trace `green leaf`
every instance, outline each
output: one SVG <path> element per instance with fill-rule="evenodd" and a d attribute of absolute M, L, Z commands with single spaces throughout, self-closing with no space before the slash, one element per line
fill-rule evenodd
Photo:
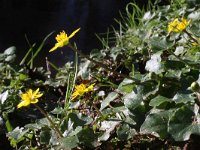
<path fill-rule="evenodd" d="M 124 99 L 124 104 L 128 109 L 133 110 L 140 105 L 143 100 L 142 96 L 140 94 L 136 94 L 134 91 L 129 94 L 126 94 L 123 99 Z"/>
<path fill-rule="evenodd" d="M 150 60 L 147 61 L 145 68 L 147 71 L 157 73 L 155 74 L 159 74 L 163 72 L 164 70 L 163 64 L 161 63 L 161 59 L 160 55 L 162 54 L 157 53 L 152 55 Z"/>
<path fill-rule="evenodd" d="M 43 118 L 41 119 L 40 119 L 37 121 L 38 125 L 42 126 L 40 127 L 45 126 L 50 126 L 50 122 L 47 120 L 49 119 Z"/>
<path fill-rule="evenodd" d="M 51 131 L 49 130 L 42 130 L 40 133 L 40 143 L 43 144 L 49 144 L 49 143 L 51 136 Z"/>
<path fill-rule="evenodd" d="M 120 53 L 122 53 L 122 52 L 121 48 L 115 47 L 114 47 L 110 50 L 111 52 L 110 51 L 110 56 L 115 62 Z"/>
<path fill-rule="evenodd" d="M 100 129 L 101 131 L 112 132 L 115 128 L 116 126 L 120 124 L 121 121 L 118 121 L 110 120 L 108 121 L 103 121 L 102 120 Z"/>
<path fill-rule="evenodd" d="M 151 100 L 149 104 L 150 106 L 155 107 L 159 107 L 167 104 L 172 102 L 173 101 L 165 97 L 158 95 L 158 96 Z"/>
<path fill-rule="evenodd" d="M 168 121 L 171 115 L 172 111 L 164 111 L 160 112 L 160 111 L 156 113 L 149 114 L 146 118 L 140 129 L 141 132 L 145 134 L 150 134 L 155 133 L 159 135 L 161 139 L 162 138 L 166 138 L 168 135 L 168 130 L 167 132 L 168 127 L 167 124 L 168 126 Z"/>
<path fill-rule="evenodd" d="M 86 115 L 84 115 L 80 113 L 79 114 L 73 113 L 71 113 L 67 116 L 70 118 L 71 122 L 74 122 L 74 126 L 73 124 L 74 127 L 87 125 L 91 123 L 93 120 L 92 118 Z"/>
<path fill-rule="evenodd" d="M 26 129 L 26 130 L 22 128 L 16 127 L 15 129 L 7 134 L 9 136 L 7 137 L 14 138 L 12 139 L 18 140 L 25 135 L 28 131 L 28 129 Z"/>
<path fill-rule="evenodd" d="M 6 101 L 8 97 L 8 90 L 6 90 L 6 91 L 0 94 L 0 100 L 1 104 L 4 104 L 5 100 Z"/>
<path fill-rule="evenodd" d="M 110 138 L 110 134 L 114 129 L 115 131 L 116 126 L 120 124 L 120 121 L 116 121 L 111 120 L 107 121 L 102 121 L 101 124 L 100 131 L 106 131 L 101 135 L 100 135 L 99 139 L 100 141 L 104 141 L 108 140 L 109 136 Z"/>
<path fill-rule="evenodd" d="M 3 53 L 1 54 L 0 55 L 0 61 L 4 61 L 6 57 L 7 56 Z"/>
<path fill-rule="evenodd" d="M 185 106 L 183 106 L 175 111 L 169 121 L 169 129 L 168 127 L 169 132 L 176 141 L 185 141 L 190 139 L 191 134 L 195 134 L 200 135 L 200 124 L 199 124 L 193 120 L 194 116 L 194 112 L 192 110 Z"/>
<path fill-rule="evenodd" d="M 93 130 L 89 128 L 84 128 L 84 129 L 80 131 L 77 135 L 77 137 L 79 141 L 80 144 L 83 144 L 88 147 L 92 148 L 96 146 L 96 142 L 97 140 L 96 135 L 95 135 Z"/>
<path fill-rule="evenodd" d="M 107 97 L 102 101 L 100 111 L 107 107 L 110 103 L 110 102 L 114 100 L 118 97 L 118 93 L 114 92 L 110 92 L 112 93 L 109 93 Z"/>
<path fill-rule="evenodd" d="M 16 57 L 15 53 L 14 55 L 10 55 L 5 58 L 5 61 L 10 63 L 14 62 L 14 61 Z"/>
<path fill-rule="evenodd" d="M 35 129 L 39 130 L 38 129 L 40 130 L 43 126 L 43 125 L 36 123 L 30 123 L 32 124 L 27 124 L 23 127 L 35 130 Z"/>
<path fill-rule="evenodd" d="M 193 103 L 196 101 L 194 99 L 196 98 L 190 94 L 187 94 L 177 93 L 173 98 L 172 100 L 176 103 L 186 103 L 184 104 L 189 103 Z"/>
<path fill-rule="evenodd" d="M 118 91 L 119 90 L 122 92 L 128 93 L 132 92 L 132 91 L 135 86 L 135 84 L 133 84 L 133 80 L 128 79 L 124 79 L 120 84 L 118 87 Z"/>
<path fill-rule="evenodd" d="M 79 102 L 81 101 L 73 102 L 70 101 L 69 104 L 69 109 L 75 109 L 79 107 L 81 103 Z"/>
<path fill-rule="evenodd" d="M 180 69 L 185 67 L 185 63 L 179 61 L 173 60 L 167 60 L 166 62 L 165 60 L 164 66 L 168 69 L 173 69 L 180 70 Z"/>
<path fill-rule="evenodd" d="M 116 132 L 119 139 L 122 140 L 128 140 L 133 137 L 136 133 L 135 129 L 130 128 L 128 124 L 123 124 L 123 125 L 118 128 L 117 127 L 117 132 Z"/>
<path fill-rule="evenodd" d="M 68 137 L 64 137 L 61 141 L 61 150 L 63 148 L 64 149 L 65 148 L 72 149 L 78 146 L 78 144 L 79 140 L 78 140 L 77 136 L 70 136 Z"/>
<path fill-rule="evenodd" d="M 77 75 L 77 76 L 81 76 L 83 80 L 84 79 L 88 79 L 90 72 L 89 73 L 91 62 L 88 60 L 86 60 L 86 61 L 80 64 L 79 67 L 79 71 Z"/>
<path fill-rule="evenodd" d="M 143 19 L 144 21 L 148 21 L 149 20 L 153 17 L 150 11 L 148 11 L 144 14 Z"/>
<path fill-rule="evenodd" d="M 105 132 L 107 131 L 103 132 L 103 134 L 100 134 L 100 136 L 98 138 L 99 141 L 107 141 L 108 140 L 110 136 L 110 132 Z"/>
<path fill-rule="evenodd" d="M 8 48 L 4 51 L 5 56 L 6 55 L 11 55 L 15 54 L 16 50 L 16 47 L 14 46 L 12 46 Z"/>
<path fill-rule="evenodd" d="M 173 42 L 169 41 L 168 42 L 166 36 L 165 38 L 155 37 L 151 39 L 150 40 L 150 44 L 153 51 L 154 52 L 156 52 L 168 49 L 173 46 Z"/>
<path fill-rule="evenodd" d="M 56 114 L 62 114 L 64 111 L 65 110 L 61 107 L 56 107 L 55 109 L 51 111 L 51 113 Z"/>
<path fill-rule="evenodd" d="M 200 16 L 200 11 L 195 11 L 193 12 L 188 15 L 188 18 L 194 20 L 192 21 L 196 20 L 199 20 Z"/>
<path fill-rule="evenodd" d="M 7 131 L 9 132 L 13 130 L 13 128 L 9 120 L 6 120 L 6 123 L 5 123 Z"/>

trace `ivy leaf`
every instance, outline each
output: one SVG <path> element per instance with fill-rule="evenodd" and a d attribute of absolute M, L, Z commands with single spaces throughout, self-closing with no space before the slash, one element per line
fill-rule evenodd
<path fill-rule="evenodd" d="M 4 103 L 8 97 L 8 90 L 6 90 L 6 91 L 1 94 L 0 93 L 0 98 L 1 104 L 5 104 Z"/>
<path fill-rule="evenodd" d="M 39 130 L 43 127 L 43 125 L 36 123 L 29 123 L 31 124 L 27 124 L 23 127 L 28 128 L 33 130 L 37 129 L 36 130 L 40 129 Z"/>
<path fill-rule="evenodd" d="M 167 105 L 167 104 L 172 102 L 173 101 L 165 97 L 158 95 L 158 96 L 151 100 L 149 104 L 150 106 L 155 107 L 162 107 L 166 105 Z"/>
<path fill-rule="evenodd" d="M 64 111 L 65 110 L 61 107 L 56 107 L 55 109 L 50 112 L 53 114 L 62 114 Z"/>
<path fill-rule="evenodd" d="M 154 52 L 156 52 L 168 49 L 173 46 L 173 42 L 172 41 L 168 41 L 166 37 L 161 39 L 160 37 L 155 37 L 151 39 L 150 40 L 150 44 L 153 51 Z"/>
<path fill-rule="evenodd" d="M 136 134 L 136 130 L 131 128 L 130 127 L 128 124 L 124 124 L 118 128 L 117 131 L 117 135 L 120 140 L 127 140 L 131 138 Z"/>
<path fill-rule="evenodd" d="M 110 94 L 102 101 L 100 111 L 107 107 L 110 103 L 112 101 L 118 97 L 118 93 L 114 92 L 110 92 L 112 93 L 108 93 Z"/>
<path fill-rule="evenodd" d="M 80 131 L 77 135 L 77 137 L 79 141 L 80 144 L 84 144 L 86 146 L 91 148 L 96 147 L 97 141 L 96 135 L 95 135 L 93 130 L 89 128 L 84 128 L 84 129 Z"/>
<path fill-rule="evenodd" d="M 20 138 L 22 138 L 28 131 L 28 129 L 24 130 L 26 129 L 22 128 L 16 127 L 15 129 L 7 134 L 7 136 L 16 140 L 20 140 Z"/>
<path fill-rule="evenodd" d="M 200 16 L 200 11 L 195 11 L 193 12 L 188 15 L 188 19 L 192 19 L 194 21 L 195 20 L 199 20 Z"/>
<path fill-rule="evenodd" d="M 10 55 L 5 58 L 5 61 L 10 63 L 14 62 L 14 61 L 16 57 L 16 55 L 14 54 L 12 55 Z"/>
<path fill-rule="evenodd" d="M 101 141 L 105 141 L 108 140 L 109 136 L 110 138 L 110 133 L 114 130 L 116 126 L 120 124 L 120 121 L 103 121 L 102 123 L 101 121 L 101 125 L 100 129 L 101 131 L 105 131 L 104 134 L 99 137 L 100 142 Z"/>
<path fill-rule="evenodd" d="M 75 113 L 71 113 L 67 116 L 71 119 L 69 120 L 74 123 L 74 125 L 73 123 L 74 128 L 78 126 L 81 126 L 90 124 L 93 120 L 91 117 L 84 115 L 80 113 L 78 114 Z"/>
<path fill-rule="evenodd" d="M 78 140 L 77 136 L 67 136 L 69 137 L 64 137 L 61 141 L 61 145 L 60 149 L 62 149 L 63 147 L 63 149 L 67 148 L 68 149 L 72 149 L 78 146 L 78 144 L 79 140 Z"/>
<path fill-rule="evenodd" d="M 120 92 L 128 93 L 132 92 L 132 91 L 135 86 L 135 84 L 133 84 L 133 80 L 128 79 L 124 79 L 120 84 L 118 88 L 118 90 L 122 91 Z"/>
<path fill-rule="evenodd" d="M 89 67 L 91 64 L 92 63 L 88 60 L 80 64 L 79 71 L 77 76 L 81 76 L 83 79 L 87 79 L 88 78 L 90 73 L 89 72 Z"/>
<path fill-rule="evenodd" d="M 147 61 L 145 68 L 147 71 L 157 73 L 155 74 L 159 74 L 164 71 L 163 66 L 161 62 L 161 56 L 160 58 L 161 53 L 157 53 L 153 55 L 152 55 L 150 60 Z"/>
<path fill-rule="evenodd" d="M 191 134 L 195 134 L 200 135 L 200 124 L 195 123 L 192 118 L 194 117 L 194 112 L 192 110 L 185 106 L 183 106 L 175 111 L 169 121 L 169 129 L 168 127 L 169 132 L 176 141 L 185 141 L 190 139 Z"/>
<path fill-rule="evenodd" d="M 40 133 L 40 143 L 43 144 L 49 144 L 50 138 L 51 138 L 51 134 L 50 130 L 42 130 Z"/>
<path fill-rule="evenodd" d="M 40 119 L 39 119 L 37 123 L 38 123 L 38 125 L 42 127 L 43 126 L 50 126 L 50 121 L 49 123 L 48 119 L 44 118 Z"/>
<path fill-rule="evenodd" d="M 4 61 L 6 57 L 7 56 L 3 53 L 1 53 L 0 56 L 0 61 Z"/>
<path fill-rule="evenodd" d="M 124 97 L 124 104 L 128 109 L 133 110 L 139 106 L 143 100 L 142 96 L 140 95 L 142 94 L 136 94 L 134 91 L 129 94 L 126 94 Z"/>
<path fill-rule="evenodd" d="M 98 140 L 101 141 L 107 141 L 108 140 L 110 136 L 110 132 L 106 132 L 108 131 L 105 132 L 98 137 Z"/>
<path fill-rule="evenodd" d="M 5 56 L 6 55 L 11 55 L 15 54 L 16 50 L 16 47 L 14 46 L 12 46 L 8 48 L 4 51 Z"/>
<path fill-rule="evenodd" d="M 180 70 L 185 67 L 185 64 L 182 62 L 174 60 L 167 60 L 164 65 L 165 67 L 165 68 L 169 69 Z"/>
<path fill-rule="evenodd" d="M 172 100 L 176 102 L 174 103 L 186 103 L 184 104 L 189 103 L 194 103 L 195 101 L 194 102 L 195 97 L 190 94 L 187 94 L 177 93 L 173 98 Z"/>
<path fill-rule="evenodd" d="M 141 132 L 145 134 L 149 134 L 156 133 L 155 135 L 159 134 L 160 138 L 166 138 L 168 136 L 168 132 L 167 130 L 168 128 L 167 124 L 172 112 L 172 110 L 168 111 L 165 111 L 149 114 L 146 118 L 140 129 Z"/>

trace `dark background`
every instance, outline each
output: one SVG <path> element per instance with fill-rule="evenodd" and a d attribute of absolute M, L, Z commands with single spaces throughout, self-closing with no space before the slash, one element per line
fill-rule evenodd
<path fill-rule="evenodd" d="M 53 31 L 55 31 L 54 33 L 47 41 L 44 48 L 36 60 L 36 65 L 40 65 L 40 63 L 44 65 L 45 60 L 44 58 L 48 55 L 49 60 L 58 65 L 63 65 L 66 61 L 66 57 L 72 59 L 74 58 L 70 58 L 73 54 L 69 49 L 63 48 L 59 50 L 49 54 L 48 51 L 55 43 L 55 37 L 60 31 L 65 30 L 69 34 L 74 30 L 81 27 L 81 31 L 71 40 L 76 42 L 79 49 L 86 53 L 90 51 L 94 48 L 100 48 L 102 43 L 96 38 L 95 33 L 105 33 L 111 25 L 118 27 L 117 23 L 114 20 L 114 18 L 119 18 L 119 13 L 120 9 L 123 12 L 127 3 L 131 1 L 128 0 L 1 0 L 0 3 L 0 52 L 2 52 L 7 48 L 11 46 L 16 46 L 17 50 L 17 55 L 18 61 L 21 60 L 29 48 L 29 46 L 25 38 L 25 33 L 31 44 L 36 43 L 38 47 L 44 37 Z M 39 59 L 39 64 L 37 62 Z"/>

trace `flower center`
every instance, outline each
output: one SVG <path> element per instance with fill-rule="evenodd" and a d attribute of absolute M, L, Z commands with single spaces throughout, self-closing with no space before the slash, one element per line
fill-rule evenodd
<path fill-rule="evenodd" d="M 67 34 L 63 31 L 61 32 L 59 32 L 61 33 L 57 35 L 56 38 L 57 42 L 61 42 L 67 39 Z"/>

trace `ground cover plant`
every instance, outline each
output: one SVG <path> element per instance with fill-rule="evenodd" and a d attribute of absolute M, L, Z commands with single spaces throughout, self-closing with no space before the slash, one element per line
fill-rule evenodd
<path fill-rule="evenodd" d="M 67 62 L 63 67 L 59 67 L 46 60 L 46 68 L 38 67 L 34 68 L 34 61 L 42 50 L 46 40 L 49 36 L 53 36 L 53 33 L 49 34 L 38 47 L 35 44 L 31 46 L 26 55 L 19 65 L 14 64 L 15 54 L 16 48 L 12 46 L 0 54 L 0 125 L 1 147 L 7 146 L 7 149 L 53 149 L 125 149 L 198 149 L 199 145 L 198 141 L 200 133 L 200 115 L 199 111 L 200 103 L 200 79 L 199 75 L 200 61 L 200 4 L 194 0 L 184 0 L 178 1 L 174 0 L 163 6 L 158 5 L 159 1 L 149 5 L 147 9 L 140 9 L 135 3 L 131 2 L 126 7 L 126 15 L 122 14 L 122 22 L 118 21 L 120 27 L 120 31 L 113 30 L 115 36 L 110 37 L 108 32 L 108 37 L 101 40 L 103 47 L 101 50 L 93 50 L 88 57 L 77 48 L 75 44 L 70 43 L 70 39 L 79 34 L 79 28 L 74 30 L 69 36 L 65 31 L 61 31 L 57 34 L 55 46 L 49 51 L 53 55 L 55 51 L 59 51 L 62 47 L 67 46 L 74 51 L 75 55 L 74 62 Z M 55 75 L 50 74 L 52 69 L 56 71 Z"/>

